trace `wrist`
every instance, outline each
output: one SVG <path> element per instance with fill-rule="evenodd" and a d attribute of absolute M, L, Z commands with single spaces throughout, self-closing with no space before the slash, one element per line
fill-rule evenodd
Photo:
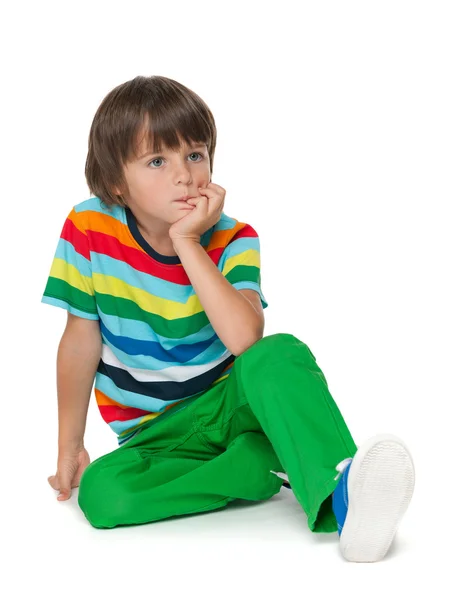
<path fill-rule="evenodd" d="M 200 237 L 184 237 L 182 238 L 176 238 L 172 239 L 172 243 L 175 251 L 178 252 L 178 249 L 186 246 L 193 245 L 200 245 Z"/>
<path fill-rule="evenodd" d="M 84 440 L 61 440 L 61 438 L 58 442 L 58 454 L 72 454 L 77 453 L 85 449 L 84 444 Z"/>

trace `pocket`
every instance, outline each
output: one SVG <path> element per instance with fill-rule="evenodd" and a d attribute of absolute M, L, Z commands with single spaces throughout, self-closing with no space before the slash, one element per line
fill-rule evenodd
<path fill-rule="evenodd" d="M 196 432 L 195 427 L 192 427 L 180 438 L 171 444 L 161 447 L 161 441 L 162 440 L 158 439 L 159 447 L 152 447 L 152 440 L 148 440 L 148 446 L 144 445 L 140 446 L 136 446 L 135 449 L 139 454 L 140 458 L 145 458 L 151 455 L 154 456 L 167 456 L 174 451 L 179 449 L 190 442 Z M 190 447 L 191 451 L 193 446 L 191 442 Z"/>

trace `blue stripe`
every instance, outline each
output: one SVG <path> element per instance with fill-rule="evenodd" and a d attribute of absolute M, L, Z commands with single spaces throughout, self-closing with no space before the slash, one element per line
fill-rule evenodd
<path fill-rule="evenodd" d="M 226 347 L 216 335 L 216 339 L 205 349 L 199 348 L 199 352 L 195 354 L 194 350 L 199 347 L 199 344 L 192 344 L 192 357 L 187 356 L 188 350 L 186 345 L 182 345 L 178 348 L 174 349 L 175 356 L 168 355 L 166 360 L 155 358 L 154 356 L 141 354 L 129 354 L 120 350 L 111 342 L 105 339 L 103 341 L 111 350 L 114 355 L 128 368 L 133 368 L 147 370 L 157 371 L 176 366 L 192 366 L 208 364 L 221 358 L 226 351 Z M 154 350 L 157 354 L 163 351 L 161 347 L 155 344 Z M 180 355 L 182 360 L 176 360 L 180 358 Z M 182 356 L 183 352 L 186 356 Z"/>
<path fill-rule="evenodd" d="M 125 262 L 97 252 L 91 252 L 92 270 L 106 276 L 111 276 L 120 279 L 127 285 L 140 289 L 160 298 L 182 303 L 184 304 L 188 301 L 190 297 L 196 295 L 192 285 L 185 285 L 169 282 L 135 269 Z"/>
<path fill-rule="evenodd" d="M 250 249 L 260 252 L 260 245 L 259 238 L 255 237 L 246 237 L 242 238 L 239 238 L 230 243 L 225 249 L 219 261 L 218 267 L 221 272 L 223 270 L 224 262 L 230 258 L 238 255 Z"/>
<path fill-rule="evenodd" d="M 263 308 L 267 308 L 268 304 L 262 292 L 260 287 L 257 283 L 249 281 L 241 281 L 233 284 L 233 287 L 238 290 L 245 289 L 250 289 L 254 290 L 259 293 L 262 303 Z"/>
<path fill-rule="evenodd" d="M 233 229 L 235 226 L 237 222 L 237 220 L 233 218 L 228 216 L 223 212 L 221 214 L 220 220 L 215 224 L 214 229 L 216 231 L 220 231 Z"/>
<path fill-rule="evenodd" d="M 210 356 L 219 356 L 224 352 L 225 348 L 215 332 L 209 340 L 187 344 L 184 340 L 179 342 L 179 344 L 166 349 L 160 341 L 135 340 L 127 336 L 114 336 L 108 329 L 102 321 L 100 327 L 106 342 L 128 356 L 142 355 L 153 359 L 164 364 L 184 364 L 194 359 L 211 347 L 215 340 L 219 340 L 220 343 L 216 345 L 214 352 L 210 352 Z M 191 364 L 199 364 L 196 360 Z M 159 368 L 151 366 L 147 368 Z"/>
<path fill-rule="evenodd" d="M 141 417 L 134 419 L 126 421 L 112 421 L 108 423 L 108 424 L 116 434 L 119 434 L 128 429 L 134 426 L 139 424 L 143 417 L 142 415 Z"/>
<path fill-rule="evenodd" d="M 60 238 L 55 253 L 55 257 L 63 260 L 72 265 L 84 276 L 91 277 L 92 275 L 91 265 L 90 261 L 76 251 L 73 245 L 69 242 L 62 238 Z"/>
<path fill-rule="evenodd" d="M 111 276 L 119 279 L 127 285 L 146 291 L 157 297 L 186 304 L 190 298 L 197 295 L 192 285 L 188 284 L 180 284 L 167 281 L 135 269 L 122 260 L 116 259 L 101 253 L 91 252 L 92 271 L 100 273 L 107 276 Z M 259 251 L 259 242 L 257 238 L 245 238 L 243 239 L 238 239 L 225 249 L 218 263 L 218 269 L 222 272 L 224 267 L 225 261 L 242 253 L 250 249 Z"/>
<path fill-rule="evenodd" d="M 117 205 L 110 207 L 106 207 L 101 202 L 99 198 L 94 196 L 74 206 L 75 213 L 81 213 L 86 211 L 90 211 L 97 212 L 110 216 L 116 219 L 122 223 L 126 223 L 125 212 L 124 207 Z"/>

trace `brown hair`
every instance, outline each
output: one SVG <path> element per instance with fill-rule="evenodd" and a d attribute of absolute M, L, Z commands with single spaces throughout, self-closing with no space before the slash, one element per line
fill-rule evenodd
<path fill-rule="evenodd" d="M 125 162 L 137 159 L 137 148 L 147 135 L 148 149 L 155 153 L 160 152 L 163 145 L 174 151 L 179 150 L 182 138 L 187 144 L 196 143 L 203 143 L 207 145 L 210 162 L 210 170 L 212 174 L 216 137 L 216 127 L 212 113 L 204 101 L 193 91 L 174 80 L 161 76 L 138 76 L 114 88 L 102 101 L 94 117 L 89 134 L 88 151 L 85 168 L 85 174 L 90 193 L 100 198 L 107 206 L 126 205 L 122 196 L 113 193 L 112 188 L 116 187 L 126 195 L 128 191 L 123 169 Z M 142 141 L 137 139 L 143 133 Z"/>

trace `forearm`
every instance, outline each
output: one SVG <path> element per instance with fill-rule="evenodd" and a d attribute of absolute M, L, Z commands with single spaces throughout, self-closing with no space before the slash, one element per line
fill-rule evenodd
<path fill-rule="evenodd" d="M 101 353 L 101 339 L 82 339 L 64 332 L 59 345 L 57 359 L 57 385 L 58 407 L 58 446 L 60 451 L 81 448 L 84 444 L 84 437 L 88 407 L 93 384 Z"/>
<path fill-rule="evenodd" d="M 236 356 L 240 355 L 249 347 L 260 338 L 259 331 L 259 319 L 254 306 L 239 291 L 234 288 L 222 274 L 210 258 L 200 243 L 190 240 L 176 240 L 173 245 L 182 263 L 188 277 L 207 316 L 213 328 L 226 347 Z"/>

